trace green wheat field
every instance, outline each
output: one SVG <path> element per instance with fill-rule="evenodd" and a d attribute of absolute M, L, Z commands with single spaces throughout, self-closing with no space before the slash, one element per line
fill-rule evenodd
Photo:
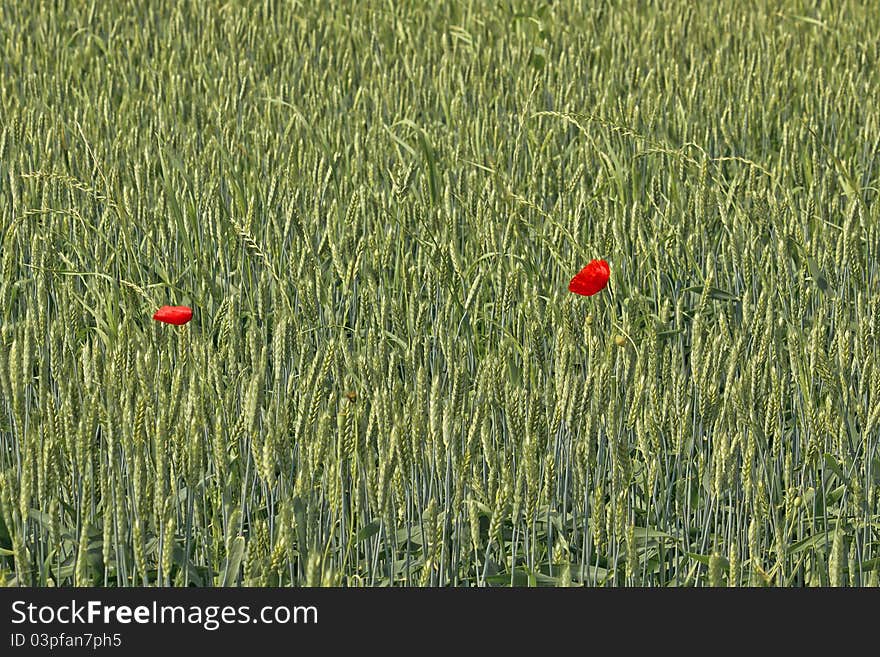
<path fill-rule="evenodd" d="M 0 5 L 0 582 L 14 586 L 876 586 L 880 580 L 880 14 L 873 2 L 484 2 L 36 1 Z M 569 293 L 568 280 L 594 257 L 611 263 L 609 287 L 590 298 Z M 151 320 L 164 304 L 193 306 L 194 320 L 179 328 Z"/>

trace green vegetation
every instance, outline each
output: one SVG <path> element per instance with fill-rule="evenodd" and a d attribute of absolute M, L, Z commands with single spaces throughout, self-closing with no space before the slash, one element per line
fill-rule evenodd
<path fill-rule="evenodd" d="M 876 585 L 880 576 L 880 214 L 877 159 L 880 140 L 880 15 L 870 3 L 756 2 L 596 2 L 416 2 L 35 2 L 0 6 L 0 579 L 8 584 L 63 585 Z M 611 262 L 610 288 L 588 299 L 567 292 L 568 280 L 593 257 Z M 191 305 L 196 317 L 182 328 L 149 319 L 162 304 Z"/>

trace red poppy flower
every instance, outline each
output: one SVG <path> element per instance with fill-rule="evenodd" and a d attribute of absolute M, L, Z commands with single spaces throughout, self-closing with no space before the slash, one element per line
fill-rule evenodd
<path fill-rule="evenodd" d="M 608 263 L 604 260 L 592 260 L 589 264 L 584 267 L 578 274 L 573 277 L 569 285 L 569 291 L 573 292 L 580 295 L 589 296 L 593 295 L 601 290 L 607 285 L 610 275 L 610 268 Z"/>
<path fill-rule="evenodd" d="M 183 325 L 191 320 L 193 313 L 191 308 L 184 306 L 162 306 L 153 316 L 153 320 L 175 325 Z"/>

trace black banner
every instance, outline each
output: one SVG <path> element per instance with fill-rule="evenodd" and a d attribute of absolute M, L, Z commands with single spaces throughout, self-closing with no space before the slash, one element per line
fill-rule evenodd
<path fill-rule="evenodd" d="M 823 626 L 872 627 L 863 622 L 876 615 L 877 591 L 601 589 L 217 589 L 195 588 L 92 589 L 0 588 L 0 654 L 137 654 L 144 650 L 196 648 L 227 651 L 264 646 L 288 646 L 294 651 L 310 648 L 335 651 L 345 646 L 381 651 L 384 644 L 390 654 L 422 652 L 424 648 L 444 646 L 469 653 L 477 647 L 498 649 L 503 646 L 552 650 L 574 644 L 587 649 L 610 641 L 626 651 L 698 644 L 706 648 L 722 639 L 726 645 L 769 634 L 790 642 L 805 638 L 803 622 L 820 608 Z"/>

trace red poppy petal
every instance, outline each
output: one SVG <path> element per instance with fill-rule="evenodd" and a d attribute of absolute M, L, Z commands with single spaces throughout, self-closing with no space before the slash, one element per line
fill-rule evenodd
<path fill-rule="evenodd" d="M 610 275 L 610 268 L 607 262 L 603 260 L 593 260 L 578 273 L 571 281 L 569 285 L 569 290 L 574 293 L 586 296 L 590 296 L 595 294 L 601 290 L 607 285 Z"/>
<path fill-rule="evenodd" d="M 174 325 L 181 325 L 191 321 L 193 312 L 191 308 L 184 306 L 163 306 L 156 311 L 153 316 L 154 320 Z"/>
<path fill-rule="evenodd" d="M 581 272 L 572 279 L 569 285 L 569 291 L 581 295 L 589 296 L 595 292 L 590 290 L 592 290 L 588 276 Z"/>

